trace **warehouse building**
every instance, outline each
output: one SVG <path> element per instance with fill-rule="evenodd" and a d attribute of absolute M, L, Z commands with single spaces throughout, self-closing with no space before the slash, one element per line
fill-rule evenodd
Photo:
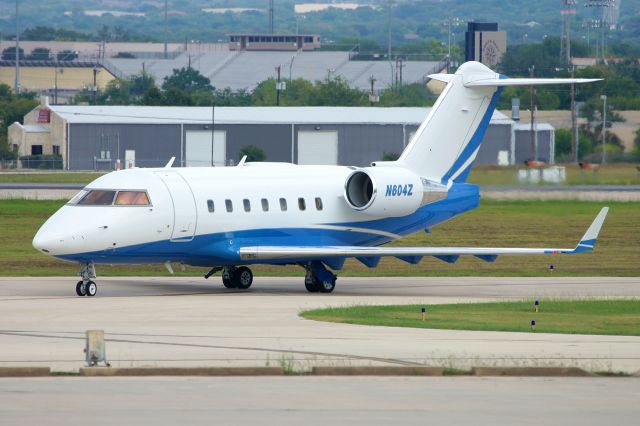
<path fill-rule="evenodd" d="M 175 165 L 189 167 L 214 165 L 221 166 L 237 163 L 242 148 L 251 145 L 263 150 L 268 161 L 308 164 L 330 164 L 364 166 L 383 158 L 385 153 L 400 154 L 430 110 L 426 108 L 316 107 L 163 107 L 141 106 L 72 106 L 50 105 L 44 97 L 41 105 L 26 115 L 24 125 L 16 122 L 9 127 L 9 141 L 20 156 L 60 154 L 64 168 L 70 170 L 112 170 L 118 167 L 161 167 L 172 157 L 176 157 Z M 516 160 L 516 123 L 496 110 L 477 158 L 479 164 L 514 164 Z"/>

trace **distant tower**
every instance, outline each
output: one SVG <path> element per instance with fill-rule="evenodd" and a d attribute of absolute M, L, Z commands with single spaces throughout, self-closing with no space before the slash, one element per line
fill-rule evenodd
<path fill-rule="evenodd" d="M 274 0 L 270 0 L 269 3 L 269 28 L 270 34 L 274 34 Z"/>
<path fill-rule="evenodd" d="M 571 62 L 570 35 L 572 16 L 576 14 L 575 5 L 577 0 L 562 0 L 563 4 L 563 8 L 561 9 L 562 21 L 562 30 L 561 39 L 560 56 L 568 66 Z"/>
<path fill-rule="evenodd" d="M 587 0 L 585 6 L 594 9 L 595 18 L 594 20 L 601 31 L 600 47 L 601 59 L 606 63 L 607 51 L 607 30 L 615 30 L 617 27 L 617 22 L 619 14 L 620 0 Z"/>

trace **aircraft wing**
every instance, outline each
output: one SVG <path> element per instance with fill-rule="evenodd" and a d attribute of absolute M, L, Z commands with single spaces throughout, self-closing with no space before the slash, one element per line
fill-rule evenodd
<path fill-rule="evenodd" d="M 418 263 L 423 256 L 432 256 L 453 264 L 461 255 L 472 255 L 486 261 L 494 261 L 498 255 L 568 254 L 580 253 L 593 250 L 599 233 L 608 212 L 608 207 L 603 207 L 575 248 L 507 248 L 485 247 L 481 248 L 467 247 L 384 247 L 350 246 L 256 246 L 240 248 L 240 256 L 242 260 L 269 260 L 306 259 L 318 259 L 355 257 L 367 264 L 366 260 L 378 259 L 387 256 L 396 257 L 410 263 Z"/>

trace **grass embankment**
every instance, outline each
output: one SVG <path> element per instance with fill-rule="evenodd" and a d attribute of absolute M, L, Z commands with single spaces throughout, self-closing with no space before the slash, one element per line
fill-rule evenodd
<path fill-rule="evenodd" d="M 566 167 L 567 185 L 640 185 L 640 173 L 634 164 L 616 163 L 618 164 L 606 164 L 597 171 L 583 171 L 576 165 L 571 164 L 561 165 Z M 105 173 L 99 172 L 72 172 L 4 173 L 0 172 L 0 183 L 70 183 L 87 184 Z M 516 171 L 525 167 L 521 165 L 506 167 L 494 166 L 476 166 L 472 171 L 469 178 L 469 182 L 484 185 L 510 185 L 519 184 Z"/>
<path fill-rule="evenodd" d="M 640 185 L 640 173 L 634 164 L 616 163 L 618 164 L 606 164 L 600 168 L 597 172 L 590 170 L 583 171 L 577 165 L 569 164 L 560 164 L 558 165 L 566 167 L 566 179 L 565 185 Z M 525 168 L 522 164 L 515 166 L 504 167 L 494 166 L 478 166 L 473 169 L 469 177 L 469 182 L 481 185 L 514 185 L 519 184 L 518 177 L 518 170 Z M 557 185 L 555 184 L 545 184 L 548 185 Z"/>
<path fill-rule="evenodd" d="M 607 203 L 611 208 L 594 253 L 566 256 L 502 256 L 494 263 L 487 263 L 473 257 L 464 257 L 454 264 L 448 264 L 431 257 L 425 257 L 419 265 L 410 265 L 394 258 L 384 258 L 377 269 L 369 269 L 355 260 L 348 260 L 341 276 L 549 276 L 548 266 L 552 262 L 556 268 L 554 275 L 567 276 L 640 276 L 640 203 Z M 432 229 L 433 234 L 417 233 L 393 243 L 398 246 L 472 246 L 573 247 L 604 204 L 595 202 L 561 201 L 527 202 L 523 201 L 503 202 L 481 201 L 481 207 Z M 0 200 L 0 228 L 3 242 L 0 246 L 0 275 L 33 276 L 58 275 L 77 275 L 77 265 L 55 259 L 38 252 L 31 245 L 32 238 L 42 223 L 62 205 L 65 201 Z M 163 265 L 143 266 L 108 266 L 98 265 L 98 275 L 168 275 Z M 257 266 L 253 271 L 258 275 L 283 275 L 302 276 L 302 270 L 297 266 L 281 267 Z M 200 275 L 206 272 L 203 268 L 188 267 L 184 273 L 175 268 L 177 275 Z"/>
<path fill-rule="evenodd" d="M 66 172 L 50 173 L 4 173 L 0 172 L 0 183 L 58 183 L 81 184 L 87 184 L 103 175 L 104 173 L 83 172 L 73 173 Z"/>
<path fill-rule="evenodd" d="M 536 320 L 535 332 L 546 333 L 620 335 L 640 336 L 640 300 L 542 300 L 539 313 L 533 311 L 533 301 L 432 305 L 428 306 L 426 320 L 422 320 L 421 309 L 424 305 L 362 306 L 320 309 L 303 312 L 301 316 L 307 319 L 354 324 L 437 329 L 449 329 L 483 331 L 498 331 L 531 332 L 530 321 Z"/>

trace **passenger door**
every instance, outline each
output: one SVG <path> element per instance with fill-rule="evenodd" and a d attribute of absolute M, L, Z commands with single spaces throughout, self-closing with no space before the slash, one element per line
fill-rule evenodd
<path fill-rule="evenodd" d="M 197 222 L 197 213 L 195 201 L 193 193 L 190 187 L 186 181 L 178 172 L 171 171 L 156 172 L 164 183 L 168 190 L 173 204 L 174 218 L 171 241 L 176 242 L 187 242 L 192 240 L 195 234 Z"/>

